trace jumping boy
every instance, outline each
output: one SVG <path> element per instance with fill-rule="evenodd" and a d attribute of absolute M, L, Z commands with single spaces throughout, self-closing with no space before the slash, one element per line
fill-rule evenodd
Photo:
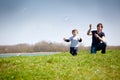
<path fill-rule="evenodd" d="M 70 48 L 70 52 L 73 56 L 77 55 L 78 51 L 79 42 L 82 42 L 82 38 L 80 38 L 76 35 L 78 35 L 78 30 L 77 29 L 73 29 L 72 31 L 72 35 L 74 36 L 72 36 L 68 39 L 64 38 L 64 41 L 69 42 L 71 42 Z"/>

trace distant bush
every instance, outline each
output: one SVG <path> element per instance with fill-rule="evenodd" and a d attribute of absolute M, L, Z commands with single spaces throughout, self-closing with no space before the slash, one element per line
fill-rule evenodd
<path fill-rule="evenodd" d="M 21 52 L 19 53 L 24 52 L 33 52 L 33 47 L 31 45 L 25 44 L 18 44 L 18 45 L 4 46 L 0 46 L 0 53 L 18 53 Z"/>
<path fill-rule="evenodd" d="M 42 41 L 40 42 L 39 42 L 33 45 L 25 44 L 10 45 L 8 45 L 0 46 L 0 53 L 23 53 L 26 52 L 24 53 L 31 52 L 64 52 L 69 50 L 67 45 L 66 47 L 64 44 L 60 43 L 56 43 L 50 42 Z"/>
<path fill-rule="evenodd" d="M 25 44 L 10 45 L 0 46 L 0 53 L 23 53 L 26 52 L 24 53 L 33 52 L 64 52 L 69 51 L 69 45 L 66 45 L 62 43 L 49 42 L 45 41 L 40 41 L 42 42 L 39 42 L 33 45 Z M 85 47 L 85 46 L 81 44 L 79 47 L 79 50 L 90 50 L 90 47 Z M 120 49 L 120 46 L 108 46 L 107 49 Z"/>
<path fill-rule="evenodd" d="M 43 41 L 36 43 L 33 48 L 34 51 L 37 52 L 54 52 L 52 51 L 57 52 L 58 52 L 61 51 L 59 52 L 64 51 L 68 51 L 67 45 L 66 47 L 64 44 L 60 43 L 55 43 Z"/>

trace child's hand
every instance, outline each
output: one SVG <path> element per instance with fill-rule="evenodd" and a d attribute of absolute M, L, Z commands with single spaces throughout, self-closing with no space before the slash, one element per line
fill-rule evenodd
<path fill-rule="evenodd" d="M 67 39 L 63 38 L 64 41 Z"/>

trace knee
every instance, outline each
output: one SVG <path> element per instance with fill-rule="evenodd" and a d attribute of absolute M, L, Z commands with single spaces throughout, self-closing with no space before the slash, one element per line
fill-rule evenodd
<path fill-rule="evenodd" d="M 91 47 L 91 53 L 96 53 L 96 47 Z"/>
<path fill-rule="evenodd" d="M 108 43 L 104 42 L 103 41 L 102 46 L 106 48 L 107 44 Z"/>

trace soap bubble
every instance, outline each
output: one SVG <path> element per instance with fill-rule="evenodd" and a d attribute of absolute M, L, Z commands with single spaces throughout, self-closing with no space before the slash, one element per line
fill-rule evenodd
<path fill-rule="evenodd" d="M 70 17 L 66 16 L 64 18 L 65 21 L 69 21 L 70 19 Z"/>

